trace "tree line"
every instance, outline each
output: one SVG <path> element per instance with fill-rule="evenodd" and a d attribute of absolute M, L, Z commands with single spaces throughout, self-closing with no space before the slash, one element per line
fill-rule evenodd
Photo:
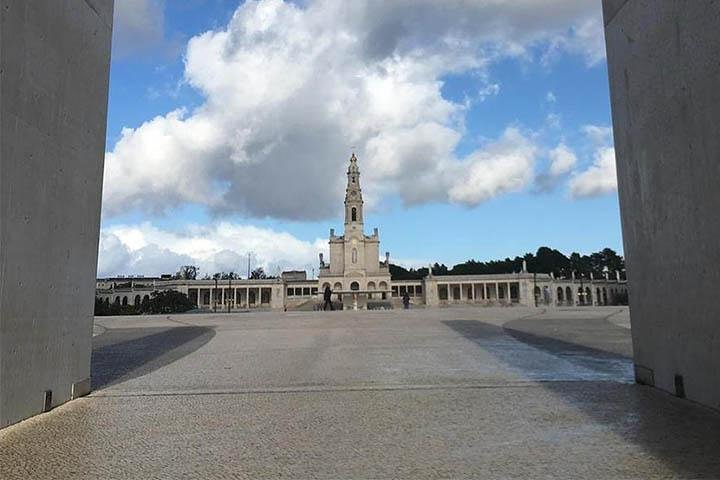
<path fill-rule="evenodd" d="M 609 248 L 587 255 L 582 255 L 574 251 L 570 256 L 566 256 L 558 250 L 543 246 L 539 248 L 535 254 L 530 253 L 512 258 L 483 262 L 472 259 L 449 268 L 445 265 L 436 263 L 432 267 L 432 273 L 437 276 L 452 275 L 503 274 L 521 272 L 523 267 L 523 261 L 526 262 L 528 271 L 532 273 L 552 273 L 557 278 L 571 278 L 573 273 L 589 278 L 592 272 L 593 278 L 603 278 L 606 271 L 610 279 L 617 279 L 617 272 L 620 272 L 621 279 L 624 279 L 625 259 Z M 391 263 L 390 270 L 392 280 L 420 280 L 429 274 L 429 267 L 407 269 Z"/>
<path fill-rule="evenodd" d="M 173 275 L 172 279 L 179 280 L 195 280 L 198 278 L 200 269 L 196 266 L 192 265 L 187 265 L 181 267 L 177 273 Z M 200 278 L 203 280 L 239 280 L 242 278 L 240 274 L 231 271 L 229 272 L 218 272 L 211 275 L 207 274 Z M 266 274 L 262 267 L 258 267 L 250 273 L 250 279 L 274 279 L 278 277 Z"/>

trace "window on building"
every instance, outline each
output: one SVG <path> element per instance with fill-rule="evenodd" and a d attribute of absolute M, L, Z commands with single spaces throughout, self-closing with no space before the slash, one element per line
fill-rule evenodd
<path fill-rule="evenodd" d="M 287 294 L 290 298 L 290 296 L 294 296 L 294 289 L 292 288 L 288 288 L 287 290 Z"/>
<path fill-rule="evenodd" d="M 357 209 L 354 207 L 352 207 L 351 212 L 351 219 L 353 222 L 357 221 Z"/>

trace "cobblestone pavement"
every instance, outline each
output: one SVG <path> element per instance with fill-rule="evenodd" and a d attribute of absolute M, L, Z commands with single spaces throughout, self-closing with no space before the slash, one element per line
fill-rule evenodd
<path fill-rule="evenodd" d="M 93 394 L 0 432 L 0 479 L 113 478 L 543 478 L 720 478 L 720 414 L 633 383 L 627 310 L 616 308 L 534 310 L 515 308 L 451 308 L 385 312 L 324 312 L 105 318 L 96 320 L 93 360 Z"/>

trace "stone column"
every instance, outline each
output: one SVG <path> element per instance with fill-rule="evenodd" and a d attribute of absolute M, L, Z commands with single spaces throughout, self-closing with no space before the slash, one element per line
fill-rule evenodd
<path fill-rule="evenodd" d="M 720 404 L 719 348 L 720 328 L 720 302 L 716 301 L 720 280 L 716 266 L 720 261 L 720 194 L 718 188 L 718 160 L 720 156 L 720 91 L 717 80 L 720 76 L 720 34 L 720 3 L 707 0 L 657 2 L 648 0 L 604 0 L 604 9 L 619 194 L 630 295 L 633 345 L 636 379 L 717 409 Z"/>
<path fill-rule="evenodd" d="M 113 19 L 113 0 L 61 0 L 43 1 L 5 0 L 0 7 L 0 429 L 88 393 L 90 389 L 90 360 L 105 147 L 110 53 Z"/>

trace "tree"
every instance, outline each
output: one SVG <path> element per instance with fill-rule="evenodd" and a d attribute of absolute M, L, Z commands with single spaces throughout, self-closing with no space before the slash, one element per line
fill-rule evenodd
<path fill-rule="evenodd" d="M 240 275 L 235 273 L 231 271 L 232 272 L 225 273 L 227 272 L 222 272 L 220 275 L 220 279 L 223 280 L 238 280 L 240 279 Z"/>
<path fill-rule="evenodd" d="M 257 268 L 251 272 L 250 279 L 268 279 L 268 277 L 264 271 L 263 267 L 259 267 Z"/>
<path fill-rule="evenodd" d="M 187 280 L 196 280 L 199 271 L 198 267 L 191 265 L 182 266 L 175 276 L 176 279 Z"/>
<path fill-rule="evenodd" d="M 166 291 L 153 292 L 149 301 L 145 302 L 141 306 L 143 313 L 158 314 L 181 313 L 186 312 L 195 308 L 195 304 L 183 293 L 173 290 L 164 290 Z"/>

